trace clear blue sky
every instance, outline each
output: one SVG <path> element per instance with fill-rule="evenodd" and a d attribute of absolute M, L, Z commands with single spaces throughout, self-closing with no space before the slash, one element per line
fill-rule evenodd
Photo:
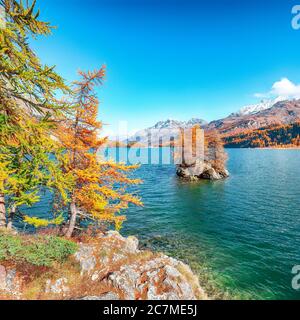
<path fill-rule="evenodd" d="M 42 18 L 57 26 L 52 36 L 34 43 L 34 47 L 44 63 L 57 65 L 57 70 L 69 81 L 76 79 L 76 70 L 81 69 L 86 70 L 100 67 L 104 62 L 107 66 L 107 77 L 104 87 L 98 92 L 101 100 L 100 118 L 115 127 L 119 120 L 128 120 L 130 126 L 138 129 L 149 126 L 160 120 L 170 118 L 186 120 L 192 117 L 198 117 L 210 120 L 221 118 L 244 105 L 258 101 L 253 94 L 257 92 L 269 92 L 274 82 L 286 77 L 297 85 L 300 81 L 300 31 L 293 30 L 291 26 L 291 8 L 298 1 L 280 0 L 251 1 L 215 0 L 199 1 L 143 0 L 38 0 Z"/>

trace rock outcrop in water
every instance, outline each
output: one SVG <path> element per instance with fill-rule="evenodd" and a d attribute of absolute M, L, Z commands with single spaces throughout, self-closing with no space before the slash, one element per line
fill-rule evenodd
<path fill-rule="evenodd" d="M 96 238 L 79 244 L 79 248 L 75 255 L 64 265 L 50 270 L 43 268 L 37 268 L 29 270 L 23 266 L 4 265 L 0 266 L 0 299 L 51 299 L 84 300 L 117 300 L 121 299 L 136 300 L 184 300 L 207 299 L 206 295 L 200 286 L 198 279 L 187 265 L 177 260 L 160 253 L 154 253 L 150 251 L 139 250 L 139 243 L 137 238 L 133 237 L 124 238 L 117 232 L 112 231 L 102 234 Z"/>
<path fill-rule="evenodd" d="M 181 165 L 177 167 L 177 171 L 176 172 L 178 176 L 184 179 L 193 181 L 205 179 L 206 180 L 221 180 L 226 178 L 229 177 L 229 173 L 227 169 L 223 168 L 224 169 L 217 169 L 213 167 L 210 163 L 206 162 L 197 161 L 193 164 L 188 166 Z"/>
<path fill-rule="evenodd" d="M 210 180 L 220 180 L 229 177 L 229 173 L 226 167 L 227 155 L 224 149 L 220 135 L 215 131 L 208 132 L 200 131 L 200 128 L 196 126 L 192 130 L 188 136 L 183 132 L 179 142 L 179 154 L 175 155 L 182 161 L 177 166 L 177 170 L 176 172 L 178 176 L 187 180 L 199 180 L 203 179 Z"/>

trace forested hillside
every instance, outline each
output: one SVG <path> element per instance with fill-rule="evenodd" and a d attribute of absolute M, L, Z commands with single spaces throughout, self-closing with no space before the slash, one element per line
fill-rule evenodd
<path fill-rule="evenodd" d="M 247 130 L 235 135 L 224 136 L 223 138 L 226 148 L 248 148 L 271 147 L 300 147 L 300 121 L 293 124 L 283 125 L 274 125 L 254 130 Z"/>

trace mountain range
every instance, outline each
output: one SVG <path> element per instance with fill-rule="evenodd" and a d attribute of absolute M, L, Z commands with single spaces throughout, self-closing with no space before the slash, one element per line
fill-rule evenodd
<path fill-rule="evenodd" d="M 255 114 L 261 111 L 268 109 L 272 107 L 278 102 L 286 100 L 289 100 L 284 97 L 278 96 L 280 97 L 278 97 L 274 99 L 270 99 L 262 100 L 261 102 L 257 104 L 253 104 L 242 107 L 239 111 L 236 112 L 231 114 L 230 116 L 241 116 Z"/>
<path fill-rule="evenodd" d="M 236 114 L 232 114 L 224 119 L 213 121 L 206 126 L 207 130 L 217 129 L 222 135 L 230 135 L 239 133 L 249 129 L 253 130 L 274 125 L 285 125 L 294 123 L 300 120 L 300 100 L 286 100 L 277 102 L 268 108 L 255 112 L 246 113 L 241 115 Z"/>
<path fill-rule="evenodd" d="M 230 136 L 237 136 L 243 133 L 262 128 L 274 127 L 285 126 L 300 122 L 300 100 L 282 100 L 285 98 L 279 97 L 273 100 L 265 100 L 258 104 L 246 106 L 225 118 L 213 121 L 209 123 L 202 119 L 194 118 L 188 121 L 179 121 L 169 119 L 165 121 L 160 121 L 153 126 L 139 131 L 128 140 L 132 143 L 137 141 L 143 144 L 147 144 L 149 135 L 151 134 L 152 142 L 154 145 L 159 143 L 160 139 L 167 140 L 171 136 L 175 138 L 178 137 L 178 128 L 190 128 L 197 124 L 199 124 L 204 130 L 216 130 L 221 134 L 224 139 Z"/>
<path fill-rule="evenodd" d="M 191 128 L 198 124 L 202 127 L 209 125 L 204 119 L 193 118 L 187 121 L 180 121 L 169 119 L 162 121 L 157 122 L 154 126 L 138 131 L 134 136 L 130 137 L 129 142 L 133 142 L 137 141 L 139 143 L 143 145 L 148 145 L 148 140 L 151 135 L 151 143 L 155 146 L 160 144 L 162 140 L 169 143 L 171 137 L 172 138 L 177 139 L 179 132 L 179 128 Z"/>

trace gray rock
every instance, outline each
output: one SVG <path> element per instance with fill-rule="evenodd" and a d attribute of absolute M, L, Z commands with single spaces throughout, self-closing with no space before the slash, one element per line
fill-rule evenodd
<path fill-rule="evenodd" d="M 136 270 L 135 270 L 134 266 L 129 266 L 125 265 L 120 268 L 120 271 L 115 272 L 110 275 L 108 279 L 112 286 L 119 289 L 123 291 L 126 300 L 135 300 L 135 288 L 137 287 L 138 281 L 140 277 L 140 273 Z"/>
<path fill-rule="evenodd" d="M 100 272 L 96 271 L 97 272 L 94 272 L 91 278 L 92 281 L 97 281 L 100 277 Z"/>
<path fill-rule="evenodd" d="M 129 300 L 133 300 L 137 298 L 145 297 L 150 300 L 196 300 L 200 294 L 198 278 L 194 275 L 188 266 L 177 260 L 164 255 L 162 255 L 147 261 L 135 262 L 131 264 L 122 266 L 119 270 L 112 273 L 108 279 L 111 286 L 117 288 L 123 292 L 125 299 Z"/>
<path fill-rule="evenodd" d="M 230 176 L 229 171 L 226 169 L 222 170 L 224 171 L 218 172 L 224 177 L 222 178 L 226 178 Z"/>
<path fill-rule="evenodd" d="M 158 294 L 156 289 L 154 286 L 150 286 L 147 295 L 147 299 L 150 300 L 156 300 L 154 301 L 163 300 L 180 300 L 180 297 L 175 293 L 177 292 L 171 292 L 160 294 Z"/>
<path fill-rule="evenodd" d="M 138 248 L 138 240 L 134 237 L 123 238 L 118 232 L 110 232 L 99 236 L 101 241 L 90 244 L 80 244 L 79 249 L 74 256 L 80 265 L 80 275 L 78 271 L 78 284 L 80 289 L 81 282 L 86 281 L 85 288 L 90 284 L 94 290 L 82 293 L 83 297 L 77 299 L 75 295 L 74 300 L 119 300 L 121 297 L 127 300 L 143 299 L 160 300 L 183 300 L 206 299 L 207 297 L 200 286 L 198 278 L 187 265 L 175 259 L 162 254 L 148 253 L 144 254 Z M 57 294 L 57 298 L 65 298 L 72 299 L 72 289 L 74 286 L 74 293 L 78 289 L 71 278 L 67 276 L 54 279 L 51 273 L 45 284 L 45 292 L 53 295 Z M 22 279 L 17 273 L 15 269 L 8 270 L 3 266 L 0 265 L 0 290 L 3 289 L 11 294 L 20 294 L 15 298 L 21 298 L 20 288 Z M 102 284 L 110 291 L 100 295 Z M 99 293 L 94 291 L 99 286 Z M 120 296 L 114 292 L 120 292 Z"/>
<path fill-rule="evenodd" d="M 60 278 L 53 282 L 52 281 L 48 279 L 46 282 L 45 294 L 46 293 L 63 294 L 63 295 L 69 292 L 70 291 L 68 285 L 67 287 L 68 280 L 65 278 Z"/>
<path fill-rule="evenodd" d="M 98 300 L 96 301 L 105 300 L 120 300 L 120 298 L 116 293 L 112 292 L 108 292 L 100 296 L 86 296 L 81 298 L 75 299 L 78 300 Z"/>
<path fill-rule="evenodd" d="M 110 230 L 103 236 L 106 238 L 112 238 L 114 240 L 119 241 L 123 241 L 126 239 L 120 235 L 120 233 L 114 230 Z"/>
<path fill-rule="evenodd" d="M 125 259 L 126 259 L 127 256 L 125 254 L 119 253 L 114 253 L 112 257 L 112 262 L 115 263 L 119 262 Z"/>
<path fill-rule="evenodd" d="M 228 177 L 229 173 L 227 169 L 217 170 L 214 168 L 212 166 L 209 162 L 197 161 L 195 164 L 188 166 L 177 165 L 177 170 L 176 172 L 178 176 L 187 180 L 193 181 L 202 180 L 200 179 L 211 180 L 220 180 Z"/>
<path fill-rule="evenodd" d="M 167 276 L 177 278 L 175 277 L 180 277 L 181 274 L 180 273 L 177 269 L 172 266 L 168 265 L 166 265 L 165 270 Z"/>
<path fill-rule="evenodd" d="M 195 296 L 194 297 L 194 293 L 191 286 L 188 282 L 180 282 L 182 283 L 178 283 L 180 284 L 178 285 L 181 291 L 183 296 L 183 300 L 193 300 Z"/>
<path fill-rule="evenodd" d="M 150 300 L 161 300 L 161 298 L 157 293 L 157 292 L 156 288 L 152 285 L 150 285 L 148 289 L 147 295 L 147 299 Z"/>
<path fill-rule="evenodd" d="M 85 272 L 86 273 L 90 274 L 94 269 L 96 265 L 96 259 L 94 255 L 94 249 L 93 247 L 88 245 L 80 244 L 80 247 L 78 251 L 74 255 L 76 260 L 80 263 L 81 270 L 81 274 L 82 276 Z"/>
<path fill-rule="evenodd" d="M 0 290 L 6 290 L 6 276 L 7 278 L 6 268 L 4 266 L 0 265 Z"/>
<path fill-rule="evenodd" d="M 221 180 L 222 178 L 220 174 L 215 171 L 215 169 L 211 168 L 205 171 L 201 174 L 200 178 L 204 179 L 213 180 Z"/>
<path fill-rule="evenodd" d="M 137 253 L 138 251 L 139 242 L 137 238 L 133 236 L 129 236 L 131 237 L 126 238 L 125 243 L 125 250 L 130 253 Z"/>
<path fill-rule="evenodd" d="M 15 269 L 11 269 L 7 271 L 7 272 L 6 282 L 7 290 L 12 292 L 17 290 L 18 289 L 18 285 L 16 279 L 16 271 Z"/>
<path fill-rule="evenodd" d="M 197 160 L 196 162 L 190 165 L 178 165 L 177 170 L 177 175 L 184 178 L 195 177 L 196 177 L 200 176 L 203 172 L 205 168 L 205 165 L 203 161 L 201 161 Z"/>
<path fill-rule="evenodd" d="M 21 281 L 17 276 L 17 274 L 16 269 L 9 269 L 7 270 L 4 266 L 0 265 L 0 290 L 4 291 L 8 294 L 16 296 L 18 296 L 21 294 L 20 289 L 21 285 L 20 281 Z"/>

